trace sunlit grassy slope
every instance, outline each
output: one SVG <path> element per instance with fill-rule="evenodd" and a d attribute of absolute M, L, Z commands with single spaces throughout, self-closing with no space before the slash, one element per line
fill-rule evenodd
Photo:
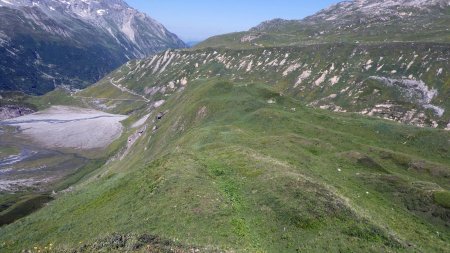
<path fill-rule="evenodd" d="M 88 252 L 168 250 L 173 249 L 186 252 L 195 247 L 202 251 L 271 252 L 446 252 L 450 246 L 450 211 L 449 207 L 450 173 L 450 135 L 448 131 L 407 126 L 352 114 L 339 114 L 305 107 L 303 102 L 280 94 L 268 86 L 257 83 L 235 83 L 214 79 L 191 82 L 186 90 L 172 95 L 163 107 L 154 112 L 147 122 L 149 126 L 124 160 L 112 159 L 90 179 L 77 186 L 74 191 L 64 194 L 39 211 L 13 224 L 0 228 L 0 252 L 17 252 L 23 249 L 39 250 L 49 246 L 54 250 L 71 252 L 75 249 Z M 161 120 L 154 119 L 158 111 L 168 111 Z"/>
<path fill-rule="evenodd" d="M 411 16 L 406 18 L 396 16 L 390 17 L 386 15 L 378 19 L 376 18 L 372 19 L 355 11 L 351 15 L 344 18 L 340 17 L 328 20 L 330 13 L 326 14 L 322 13 L 322 17 L 317 16 L 318 13 L 303 20 L 283 20 L 277 19 L 265 22 L 245 32 L 239 32 L 216 36 L 210 38 L 196 45 L 195 48 L 250 48 L 291 46 L 296 45 L 307 45 L 327 43 L 336 43 L 387 44 L 394 42 L 430 42 L 449 43 L 450 39 L 450 34 L 448 28 L 448 24 L 450 21 L 450 7 L 446 7 L 430 10 L 429 12 L 421 13 L 416 10 L 411 10 Z M 394 14 L 400 10 L 393 10 Z"/>

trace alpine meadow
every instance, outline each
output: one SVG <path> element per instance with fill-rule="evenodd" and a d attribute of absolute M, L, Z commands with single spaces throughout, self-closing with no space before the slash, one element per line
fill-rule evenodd
<path fill-rule="evenodd" d="M 450 0 L 356 0 L 339 2 L 310 16 L 296 20 L 277 19 L 266 21 L 246 31 L 214 36 L 190 47 L 156 20 L 119 0 L 0 0 L 0 252 L 175 252 L 450 252 Z"/>

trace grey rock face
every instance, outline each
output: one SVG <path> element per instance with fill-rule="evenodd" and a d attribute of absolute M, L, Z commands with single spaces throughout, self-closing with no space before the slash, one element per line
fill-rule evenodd
<path fill-rule="evenodd" d="M 86 87 L 130 59 L 146 57 L 169 48 L 185 48 L 185 44 L 175 35 L 171 33 L 161 24 L 144 14 L 130 7 L 121 0 L 107 0 L 103 1 L 89 0 L 19 0 L 15 1 L 4 0 L 0 2 L 0 90 L 18 90 L 34 94 L 42 94 L 51 90 L 60 85 L 67 85 L 77 88 Z"/>

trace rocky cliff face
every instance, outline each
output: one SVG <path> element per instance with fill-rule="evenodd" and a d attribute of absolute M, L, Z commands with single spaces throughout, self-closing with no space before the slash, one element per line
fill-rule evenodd
<path fill-rule="evenodd" d="M 148 56 L 169 48 L 181 48 L 186 46 L 176 35 L 171 33 L 158 22 L 130 7 L 121 0 L 108 0 L 104 1 L 88 0 L 52 0 L 48 1 L 34 0 L 20 0 L 16 1 L 0 0 L 0 89 L 7 90 L 19 90 L 35 94 L 42 94 L 51 90 L 57 85 L 68 85 L 75 88 L 86 87 L 128 60 Z"/>

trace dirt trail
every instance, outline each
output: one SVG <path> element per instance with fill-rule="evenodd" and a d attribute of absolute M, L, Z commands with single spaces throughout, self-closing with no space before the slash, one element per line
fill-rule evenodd
<path fill-rule="evenodd" d="M 143 99 L 144 101 L 149 102 L 151 101 L 144 96 L 139 94 L 124 87 L 119 84 L 116 83 L 112 80 L 114 79 L 111 79 L 109 80 L 112 85 L 119 89 L 123 92 L 126 92 L 135 96 L 137 96 Z"/>

